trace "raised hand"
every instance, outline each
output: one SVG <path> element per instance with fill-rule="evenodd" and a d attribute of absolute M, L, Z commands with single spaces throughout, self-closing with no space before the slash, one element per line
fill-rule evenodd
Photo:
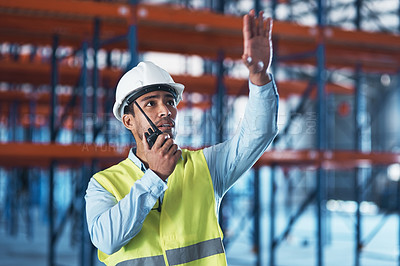
<path fill-rule="evenodd" d="M 256 15 L 254 10 L 252 10 L 243 17 L 243 27 L 244 49 L 242 57 L 242 60 L 249 70 L 249 78 L 252 83 L 259 86 L 264 85 L 270 81 L 267 71 L 270 66 L 272 59 L 272 43 L 271 39 L 272 31 L 272 19 L 270 18 L 263 19 L 263 11 L 259 12 L 258 17 Z"/>

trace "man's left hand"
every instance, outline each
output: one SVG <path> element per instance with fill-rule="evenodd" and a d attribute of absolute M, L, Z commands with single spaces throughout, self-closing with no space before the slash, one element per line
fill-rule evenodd
<path fill-rule="evenodd" d="M 243 17 L 243 22 L 244 51 L 242 56 L 242 60 L 249 70 L 249 78 L 252 83 L 259 86 L 264 85 L 271 81 L 267 72 L 270 66 L 272 59 L 272 43 L 271 39 L 272 31 L 272 19 L 268 18 L 264 19 L 262 10 L 256 17 L 255 11 L 253 9 Z"/>

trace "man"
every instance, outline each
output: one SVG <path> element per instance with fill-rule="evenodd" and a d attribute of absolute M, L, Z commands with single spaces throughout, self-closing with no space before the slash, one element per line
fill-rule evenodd
<path fill-rule="evenodd" d="M 243 18 L 244 51 L 242 60 L 249 70 L 249 98 L 243 121 L 237 134 L 231 139 L 220 144 L 196 151 L 181 150 L 174 142 L 175 130 L 176 106 L 180 101 L 184 86 L 174 82 L 167 72 L 150 62 L 143 62 L 126 73 L 118 83 L 113 113 L 133 135 L 136 141 L 136 148 L 131 149 L 128 158 L 118 164 L 96 174 L 91 179 L 85 196 L 88 227 L 93 244 L 99 249 L 99 259 L 108 265 L 226 265 L 226 259 L 222 242 L 222 233 L 217 220 L 219 204 L 224 194 L 244 172 L 248 170 L 264 152 L 277 133 L 277 117 L 278 97 L 274 83 L 267 72 L 271 62 L 272 54 L 271 40 L 272 20 L 263 18 L 262 12 L 257 16 L 253 10 Z M 152 121 L 156 125 L 150 131 Z M 148 140 L 152 135 L 156 141 Z M 153 133 L 161 131 L 159 135 Z"/>

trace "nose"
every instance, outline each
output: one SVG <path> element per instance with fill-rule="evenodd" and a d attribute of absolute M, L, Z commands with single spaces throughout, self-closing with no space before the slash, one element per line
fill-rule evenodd
<path fill-rule="evenodd" d="M 171 116 L 171 112 L 166 104 L 161 104 L 159 112 L 159 116 L 162 117 L 166 117 Z"/>

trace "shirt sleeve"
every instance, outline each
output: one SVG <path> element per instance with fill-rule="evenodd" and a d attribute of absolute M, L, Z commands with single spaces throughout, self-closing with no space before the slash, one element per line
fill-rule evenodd
<path fill-rule="evenodd" d="M 237 181 L 239 177 L 251 167 L 261 156 L 278 133 L 277 122 L 278 104 L 279 98 L 274 80 L 271 75 L 271 82 L 263 86 L 256 86 L 249 81 L 249 97 L 243 119 L 236 134 L 230 139 L 222 143 L 208 147 L 203 150 L 210 172 L 214 188 L 216 199 L 218 203 L 228 189 Z"/>
<path fill-rule="evenodd" d="M 117 251 L 131 240 L 135 236 L 140 232 L 144 220 L 159 198 L 168 187 L 154 172 L 148 168 L 142 178 L 135 182 L 130 191 L 123 199 L 118 202 L 114 196 L 103 187 L 92 177 L 88 185 L 85 196 L 86 206 L 86 214 L 89 232 L 92 242 L 98 249 L 107 254 L 111 254 Z"/>

